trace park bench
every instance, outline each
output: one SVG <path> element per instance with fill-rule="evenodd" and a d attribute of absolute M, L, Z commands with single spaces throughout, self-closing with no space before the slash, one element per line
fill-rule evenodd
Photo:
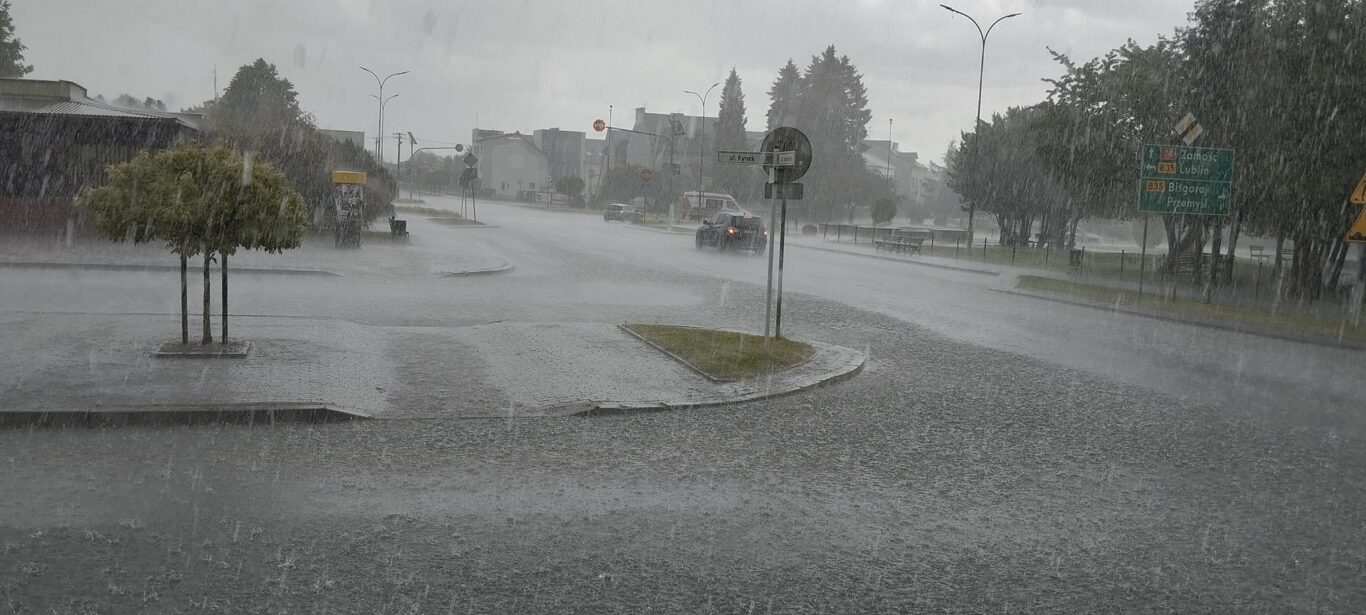
<path fill-rule="evenodd" d="M 904 253 L 919 254 L 924 241 L 924 237 L 901 234 L 893 234 L 891 237 L 875 241 L 875 250 L 885 249 Z"/>
<path fill-rule="evenodd" d="M 408 238 L 409 234 L 406 228 L 406 220 L 403 220 L 392 217 L 389 220 L 391 236 L 393 239 Z"/>
<path fill-rule="evenodd" d="M 1177 255 L 1173 257 L 1169 256 L 1167 261 L 1169 269 L 1173 274 L 1191 273 L 1195 270 L 1196 256 L 1194 253 L 1186 252 Z"/>

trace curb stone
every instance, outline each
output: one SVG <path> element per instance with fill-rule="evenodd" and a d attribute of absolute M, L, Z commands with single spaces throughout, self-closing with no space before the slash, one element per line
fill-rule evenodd
<path fill-rule="evenodd" d="M 54 410 L 24 410 L 0 412 L 0 428 L 39 426 L 43 427 L 131 425 L 176 425 L 223 424 L 271 425 L 281 422 L 323 423 L 372 418 L 368 413 L 327 403 L 301 402 L 260 402 L 256 403 L 188 404 L 147 404 L 132 406 L 99 406 L 76 411 Z"/>
<path fill-rule="evenodd" d="M 514 264 L 505 261 L 502 265 L 493 268 L 448 272 L 442 272 L 436 275 L 444 277 L 463 277 L 504 273 L 514 270 Z"/>
<path fill-rule="evenodd" d="M 640 225 L 628 224 L 626 228 L 632 228 L 638 230 L 656 233 L 665 234 L 683 235 L 690 236 L 695 234 L 695 231 L 677 231 L 654 228 Z"/>
<path fill-rule="evenodd" d="M 794 243 L 788 246 L 852 256 L 886 261 L 903 263 L 981 275 L 1000 276 L 1001 272 L 997 271 L 926 262 L 880 255 L 876 254 L 868 254 L 809 245 Z"/>
<path fill-rule="evenodd" d="M 0 268 L 39 269 L 78 269 L 120 271 L 179 271 L 179 267 L 171 265 L 149 265 L 98 263 L 29 262 L 19 261 L 0 261 Z M 240 267 L 233 267 L 232 274 L 289 275 L 335 277 L 343 277 L 343 274 L 325 270 L 307 269 L 283 269 Z"/>
<path fill-rule="evenodd" d="M 1353 350 L 1366 350 L 1366 343 L 1349 340 L 1338 340 L 1319 336 L 1305 335 L 1274 330 L 1262 327 L 1228 323 L 1203 318 L 1165 314 L 1156 312 L 1050 295 L 1010 289 L 992 288 L 995 292 L 1120 313 L 1152 319 L 1234 332 L 1294 342 Z"/>

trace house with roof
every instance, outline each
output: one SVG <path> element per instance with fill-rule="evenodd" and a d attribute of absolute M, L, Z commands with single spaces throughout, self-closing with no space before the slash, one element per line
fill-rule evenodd
<path fill-rule="evenodd" d="M 918 162 L 918 153 L 900 151 L 898 143 L 888 140 L 864 140 L 863 160 L 868 169 L 878 174 L 892 179 L 896 187 L 896 194 L 912 203 L 921 204 L 926 200 L 926 185 L 929 178 L 929 169 Z"/>
<path fill-rule="evenodd" d="M 489 135 L 472 142 L 473 152 L 478 159 L 479 183 L 485 189 L 490 189 L 500 197 L 514 199 L 521 190 L 546 190 L 553 182 L 550 175 L 550 159 L 534 142 L 534 137 L 519 132 L 494 134 Z"/>
<path fill-rule="evenodd" d="M 69 238 L 89 232 L 83 214 L 74 207 L 75 199 L 83 190 L 103 184 L 107 166 L 131 160 L 141 152 L 165 149 L 185 140 L 198 138 L 201 115 L 127 109 L 90 98 L 85 88 L 71 81 L 0 78 L 0 232 L 53 233 Z"/>

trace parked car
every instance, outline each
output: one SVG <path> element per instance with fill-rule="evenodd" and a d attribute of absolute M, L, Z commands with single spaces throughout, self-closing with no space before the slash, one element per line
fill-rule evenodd
<path fill-rule="evenodd" d="M 641 210 L 635 206 L 618 203 L 614 203 L 606 206 L 603 213 L 604 221 L 622 220 L 622 221 L 638 223 L 642 220 L 643 214 Z"/>
<path fill-rule="evenodd" d="M 706 220 L 696 233 L 695 242 L 697 250 L 707 245 L 714 246 L 721 252 L 744 250 L 751 250 L 758 255 L 762 255 L 766 249 L 768 238 L 768 232 L 761 218 L 750 214 L 721 212 Z"/>

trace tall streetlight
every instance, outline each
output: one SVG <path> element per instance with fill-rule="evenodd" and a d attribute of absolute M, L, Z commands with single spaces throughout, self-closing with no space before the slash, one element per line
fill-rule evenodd
<path fill-rule="evenodd" d="M 383 155 L 383 150 L 382 145 L 384 130 L 383 123 L 383 113 L 385 104 L 388 100 L 383 95 L 384 86 L 387 80 L 395 76 L 406 74 L 411 71 L 404 71 L 393 73 L 381 79 L 376 73 L 367 68 L 361 66 L 360 69 L 372 75 L 376 80 L 378 87 L 378 94 L 371 96 L 379 101 L 377 135 L 377 146 L 376 153 L 378 162 L 382 165 Z M 392 98 L 398 95 L 393 95 L 388 98 Z"/>
<path fill-rule="evenodd" d="M 371 95 L 372 98 L 376 98 L 379 102 L 379 126 L 382 131 L 384 112 L 387 106 L 387 102 L 399 96 L 398 94 L 393 94 L 384 99 L 380 99 L 375 95 Z M 382 164 L 382 133 L 376 135 L 376 144 L 377 160 Z"/>
<path fill-rule="evenodd" d="M 985 51 L 987 39 L 995 25 L 1006 19 L 1018 16 L 1022 13 L 1012 13 L 999 18 L 983 31 L 974 18 L 945 4 L 940 4 L 941 7 L 951 12 L 968 18 L 978 30 L 981 42 L 981 53 L 979 65 L 979 87 L 976 118 L 974 126 L 974 136 L 978 136 L 981 122 L 980 116 L 984 73 Z M 968 244 L 971 245 L 973 238 L 973 223 L 976 203 L 969 201 Z M 982 145 L 980 138 L 973 148 L 974 170 L 976 170 L 978 153 Z"/>
<path fill-rule="evenodd" d="M 691 94 L 697 97 L 701 104 L 701 118 L 699 122 L 699 179 L 697 199 L 697 205 L 704 208 L 702 197 L 703 189 L 705 145 L 705 107 L 706 99 L 712 90 L 721 84 L 718 82 L 709 87 L 703 95 L 692 91 L 684 91 L 684 93 Z"/>

